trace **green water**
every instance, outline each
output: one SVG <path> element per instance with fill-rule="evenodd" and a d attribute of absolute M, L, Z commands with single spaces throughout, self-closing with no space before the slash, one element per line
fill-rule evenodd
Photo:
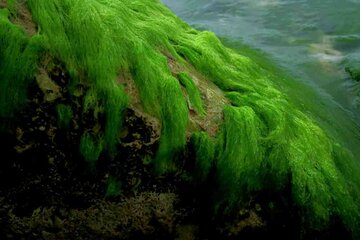
<path fill-rule="evenodd" d="M 360 156 L 360 122 L 359 85 L 350 79 L 344 70 L 345 65 L 360 62 L 360 0 L 231 0 L 161 0 L 184 20 L 196 28 L 214 31 L 221 38 L 228 39 L 225 43 L 241 52 L 244 44 L 254 49 L 259 49 L 261 53 L 256 53 L 246 50 L 247 55 L 256 55 L 257 59 L 261 59 L 262 52 L 266 56 L 291 75 L 291 77 L 285 77 L 273 78 L 295 103 L 328 130 L 332 137 L 336 138 L 348 147 L 359 160 Z"/>

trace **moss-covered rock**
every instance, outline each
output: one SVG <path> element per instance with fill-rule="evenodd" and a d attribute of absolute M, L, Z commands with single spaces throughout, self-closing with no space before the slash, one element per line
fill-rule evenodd
<path fill-rule="evenodd" d="M 201 196 L 208 211 L 215 216 L 222 215 L 221 210 L 230 215 L 235 214 L 255 199 L 265 205 L 267 201 L 277 201 L 288 210 L 295 211 L 293 218 L 299 227 L 298 233 L 310 234 L 327 229 L 337 222 L 355 237 L 359 236 L 360 212 L 360 169 L 353 156 L 308 116 L 297 108 L 286 95 L 276 88 L 267 71 L 259 67 L 254 61 L 223 46 L 219 39 L 211 32 L 195 30 L 179 19 L 157 0 L 141 1 L 90 0 L 86 1 L 64 0 L 50 0 L 46 1 L 28 0 L 24 1 L 8 1 L 0 11 L 0 111 L 1 125 L 11 127 L 11 119 L 22 118 L 19 114 L 29 111 L 26 104 L 33 103 L 44 112 L 49 126 L 39 126 L 37 133 L 44 136 L 40 142 L 59 143 L 63 141 L 70 145 L 62 159 L 67 162 L 66 169 L 72 164 L 79 166 L 79 157 L 91 164 L 93 174 L 107 164 L 112 167 L 115 160 L 127 170 L 128 161 L 139 151 L 142 157 L 152 158 L 154 179 L 178 174 L 187 171 L 194 174 L 189 181 L 200 181 L 192 186 L 208 187 L 211 191 L 200 191 L 208 196 Z M 129 111 L 138 113 L 137 121 L 155 123 L 139 134 L 126 123 L 132 122 L 126 117 Z M 36 32 L 30 30 L 20 18 L 22 9 L 27 9 L 32 18 Z M 37 83 L 37 91 L 41 90 L 43 97 L 28 101 L 28 89 Z M 42 134 L 45 130 L 60 131 L 58 142 L 52 138 L 53 134 Z M 125 180 L 124 173 L 117 167 L 111 176 Z M 134 139 L 131 151 L 126 150 L 125 138 Z M 134 176 L 134 184 L 129 184 L 136 188 L 139 184 Z M 272 207 L 267 207 L 268 215 L 274 212 Z M 249 218 L 261 221 L 254 213 Z M 268 196 L 262 200 L 258 196 Z"/>

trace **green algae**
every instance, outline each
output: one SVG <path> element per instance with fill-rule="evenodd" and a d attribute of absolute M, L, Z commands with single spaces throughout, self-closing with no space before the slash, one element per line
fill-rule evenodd
<path fill-rule="evenodd" d="M 202 102 L 200 93 L 194 82 L 188 74 L 184 72 L 180 73 L 177 76 L 180 82 L 185 88 L 188 95 L 190 104 L 191 104 L 190 108 L 192 108 L 193 107 L 197 113 L 201 116 L 204 116 L 206 113 Z"/>
<path fill-rule="evenodd" d="M 42 36 L 27 37 L 25 33 L 20 27 L 13 24 L 9 21 L 9 11 L 6 9 L 0 9 L 0 67 L 0 118 L 10 118 L 25 105 L 27 97 L 27 89 L 30 83 L 35 79 L 34 75 L 37 68 L 38 55 L 42 50 L 41 44 L 42 40 Z"/>
<path fill-rule="evenodd" d="M 134 51 L 134 55 L 138 56 L 134 63 L 131 70 L 136 84 L 140 92 L 142 102 L 145 110 L 161 120 L 161 135 L 159 147 L 155 161 L 156 171 L 159 173 L 174 170 L 174 161 L 179 153 L 184 149 L 186 141 L 186 130 L 188 119 L 188 111 L 185 100 L 183 96 L 179 82 L 173 77 L 167 64 L 167 60 L 163 55 L 147 46 L 138 45 Z"/>
<path fill-rule="evenodd" d="M 191 145 L 194 149 L 196 159 L 195 166 L 195 174 L 194 174 L 197 182 L 202 183 L 206 181 L 214 164 L 215 150 L 215 144 L 213 140 L 204 132 L 195 132 L 191 137 L 190 141 Z"/>
<path fill-rule="evenodd" d="M 160 169 L 165 169 L 173 157 L 172 153 L 182 148 L 185 144 L 185 130 L 187 122 L 187 109 L 177 80 L 171 76 L 165 57 L 153 47 L 164 39 L 165 31 L 162 27 L 150 28 L 145 23 L 148 17 L 145 8 L 137 13 L 135 9 L 139 7 L 136 2 L 96 1 L 89 1 L 85 3 L 74 1 L 50 1 L 41 5 L 34 1 L 27 1 L 35 20 L 40 24 L 41 32 L 46 37 L 48 48 L 55 56 L 65 63 L 68 70 L 73 77 L 72 81 L 86 81 L 96 92 L 97 99 L 104 107 L 107 121 L 105 129 L 105 143 L 109 151 L 113 152 L 117 134 L 115 130 L 119 130 L 122 115 L 114 112 L 123 112 L 127 104 L 123 87 L 116 82 L 119 71 L 130 71 L 140 92 L 142 101 L 145 109 L 161 119 L 162 127 L 162 136 L 156 162 L 161 165 Z"/>
<path fill-rule="evenodd" d="M 139 90 L 142 107 L 147 112 L 161 121 L 161 139 L 154 162 L 157 173 L 165 173 L 174 170 L 176 161 L 185 148 L 189 113 L 181 86 L 185 87 L 191 102 L 199 114 L 205 114 L 197 88 L 189 75 L 181 74 L 174 77 L 168 65 L 166 52 L 185 67 L 189 64 L 223 90 L 231 103 L 223 109 L 224 118 L 222 126 L 215 138 L 210 138 L 207 133 L 195 133 L 191 139 L 196 150 L 196 168 L 199 181 L 204 181 L 213 166 L 216 174 L 215 198 L 214 207 L 224 204 L 231 210 L 244 205 L 251 195 L 264 191 L 281 191 L 287 187 L 291 189 L 291 201 L 301 210 L 302 225 L 309 229 L 320 229 L 327 226 L 333 219 L 339 217 L 348 229 L 356 236 L 360 219 L 360 169 L 353 157 L 334 140 L 329 137 L 318 125 L 289 101 L 287 96 L 276 88 L 269 73 L 249 58 L 238 54 L 224 46 L 213 33 L 196 31 L 180 20 L 156 0 L 146 1 L 134 1 L 92 0 L 86 1 L 64 0 L 52 0 L 44 1 L 28 0 L 27 4 L 39 29 L 39 34 L 31 38 L 27 37 L 20 28 L 9 22 L 3 9 L 0 18 L 0 92 L 0 117 L 10 116 L 26 103 L 26 86 L 35 73 L 40 46 L 64 64 L 71 77 L 69 85 L 70 90 L 83 83 L 88 89 L 84 98 L 84 112 L 93 111 L 95 120 L 100 113 L 105 115 L 105 129 L 96 136 L 84 133 L 80 142 L 80 152 L 88 163 L 94 164 L 104 149 L 113 157 L 116 153 L 116 147 L 128 100 L 124 87 L 118 82 L 119 72 L 129 72 Z"/>

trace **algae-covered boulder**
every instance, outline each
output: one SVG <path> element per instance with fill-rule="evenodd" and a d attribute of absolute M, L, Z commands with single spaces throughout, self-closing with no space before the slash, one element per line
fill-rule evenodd
<path fill-rule="evenodd" d="M 211 32 L 195 30 L 182 21 L 157 0 L 91 0 L 83 1 L 69 0 L 25 1 L 1 1 L 0 20 L 0 117 L 3 136 L 13 136 L 14 144 L 8 143 L 14 157 L 4 160 L 4 166 L 19 175 L 24 174 L 29 178 L 42 176 L 33 186 L 45 179 L 53 183 L 37 191 L 57 197 L 47 199 L 40 207 L 56 204 L 71 208 L 72 198 L 80 199 L 83 195 L 68 193 L 80 191 L 94 193 L 90 198 L 99 199 L 107 194 L 100 189 L 111 179 L 120 179 L 117 189 L 124 192 L 112 195 L 125 198 L 135 191 L 152 191 L 163 192 L 182 184 L 196 190 L 178 192 L 188 206 L 188 216 L 195 215 L 202 235 L 215 233 L 224 238 L 229 236 L 216 227 L 209 230 L 200 228 L 215 225 L 225 219 L 239 219 L 244 209 L 252 214 L 240 221 L 240 225 L 223 227 L 237 234 L 254 219 L 254 226 L 265 226 L 259 215 L 262 208 L 264 221 L 269 220 L 268 225 L 261 230 L 279 236 L 271 227 L 273 220 L 286 216 L 283 222 L 290 220 L 288 231 L 294 231 L 292 237 L 301 238 L 322 236 L 338 230 L 355 239 L 359 235 L 360 213 L 360 168 L 352 154 L 326 132 L 311 118 L 296 108 L 290 98 L 276 88 L 268 73 L 251 59 L 223 46 L 219 39 Z M 11 222 L 12 210 L 5 236 L 17 236 L 20 230 L 15 231 Z M 93 209 L 107 204 L 92 204 L 95 200 L 88 200 L 83 208 Z M 55 169 L 55 178 L 47 178 L 47 169 Z M 66 239 L 71 233 L 64 231 L 56 239 Z M 61 194 L 55 195 L 56 191 L 62 192 L 68 197 L 59 204 Z M 62 214 L 65 219 L 81 219 Z M 82 178 L 87 179 L 86 185 L 80 184 Z M 109 238 L 122 235 L 118 233 L 103 238 Z M 4 184 L 1 193 L 10 188 Z M 0 172 L 4 180 L 10 176 Z M 166 183 L 173 187 L 157 187 Z M 2 193 L 5 202 L 10 196 Z M 28 167 L 27 156 L 32 156 Z M 33 171 L 34 166 L 42 168 Z M 203 209 L 197 213 L 197 206 Z"/>

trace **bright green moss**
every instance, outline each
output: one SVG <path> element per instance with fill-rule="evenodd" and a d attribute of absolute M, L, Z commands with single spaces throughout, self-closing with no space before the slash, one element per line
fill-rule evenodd
<path fill-rule="evenodd" d="M 58 117 L 58 123 L 59 127 L 65 129 L 69 128 L 70 124 L 73 114 L 71 107 L 71 106 L 66 105 L 62 104 L 58 104 L 56 108 Z"/>
<path fill-rule="evenodd" d="M 215 144 L 213 140 L 204 132 L 197 132 L 192 135 L 190 141 L 195 153 L 196 158 L 195 165 L 195 172 L 196 182 L 200 182 L 200 183 L 204 182 L 208 179 L 209 175 L 210 172 L 213 167 L 214 163 L 215 151 Z"/>
<path fill-rule="evenodd" d="M 202 102 L 200 93 L 197 87 L 191 78 L 187 73 L 183 72 L 178 74 L 178 78 L 180 82 L 185 88 L 188 95 L 189 101 L 191 105 L 199 115 L 204 116 L 206 112 L 205 111 L 203 107 L 203 103 Z"/>
<path fill-rule="evenodd" d="M 175 166 L 175 161 L 179 154 L 184 150 L 186 142 L 186 129 L 188 118 L 188 112 L 178 81 L 172 77 L 167 79 L 161 92 L 159 102 L 162 106 L 160 116 L 162 120 L 160 144 L 155 161 L 156 172 L 161 173 L 168 171 L 173 171 Z M 170 98 L 173 101 L 169 101 Z"/>
<path fill-rule="evenodd" d="M 161 119 L 161 134 L 160 143 L 155 162 L 156 172 L 161 173 L 174 170 L 174 162 L 180 152 L 184 150 L 186 139 L 186 128 L 188 120 L 188 110 L 178 80 L 172 76 L 167 64 L 166 58 L 162 55 L 151 49 L 150 46 L 144 46 L 138 45 L 135 50 L 135 55 L 138 56 L 134 61 L 134 65 L 131 69 L 136 84 L 140 92 L 144 109 L 157 117 Z"/>
<path fill-rule="evenodd" d="M 104 107 L 105 109 L 106 120 L 104 138 L 105 142 L 105 146 L 111 156 L 116 156 L 116 145 L 119 141 L 119 137 L 120 131 L 122 127 L 122 123 L 128 102 L 128 98 L 125 94 L 123 87 L 118 85 L 114 84 L 113 88 L 112 88 L 104 93 L 105 105 Z"/>
<path fill-rule="evenodd" d="M 37 66 L 38 55 L 41 51 L 42 40 L 41 36 L 36 36 L 29 38 L 20 27 L 13 24 L 8 20 L 9 13 L 7 9 L 1 9 L 0 12 L 0 87 L 0 118 L 11 118 L 19 110 L 23 107 L 26 102 L 27 96 L 27 89 L 30 82 L 34 79 Z"/>
<path fill-rule="evenodd" d="M 178 82 L 172 77 L 167 65 L 166 59 L 154 46 L 168 44 L 165 40 L 168 33 L 175 34 L 176 30 L 168 31 L 169 27 L 164 28 L 163 24 L 170 25 L 165 18 L 158 27 L 156 23 L 148 25 L 144 23 L 155 21 L 147 11 L 155 12 L 146 3 L 126 1 L 90 1 L 82 2 L 67 0 L 63 1 L 55 0 L 40 4 L 36 1 L 28 1 L 34 17 L 41 27 L 41 33 L 46 36 L 49 50 L 58 58 L 65 62 L 69 71 L 73 72 L 75 76 L 71 81 L 77 81 L 84 75 L 85 79 L 92 87 L 96 98 L 92 100 L 92 105 L 102 105 L 106 115 L 105 140 L 106 147 L 111 153 L 115 150 L 114 146 L 118 135 L 116 130 L 120 128 L 123 114 L 126 103 L 126 97 L 122 87 L 116 85 L 118 71 L 131 71 L 141 95 L 141 99 L 146 110 L 161 119 L 162 127 L 162 135 L 156 161 L 159 172 L 163 172 L 170 168 L 174 152 L 180 151 L 185 146 L 185 130 L 187 122 L 187 110 Z M 158 12 L 162 9 L 166 12 L 165 8 L 159 4 L 151 4 Z M 169 17 L 174 21 L 174 17 L 168 13 Z M 138 7 L 142 11 L 137 11 Z"/>
<path fill-rule="evenodd" d="M 200 32 L 188 34 L 181 39 L 179 39 L 181 44 L 175 45 L 175 49 L 180 56 L 182 56 L 207 76 L 217 85 L 222 89 L 228 91 L 238 91 L 242 92 L 247 91 L 253 91 L 256 84 L 248 77 L 255 77 L 259 74 L 256 70 L 256 64 L 248 58 L 236 54 L 232 51 L 224 47 L 216 36 L 212 33 L 204 31 L 206 32 Z"/>
<path fill-rule="evenodd" d="M 228 201 L 230 207 L 239 204 L 239 200 L 251 193 L 258 191 L 264 187 L 265 170 L 264 168 L 266 163 L 265 152 L 262 147 L 262 136 L 263 124 L 256 114 L 253 109 L 247 106 L 240 107 L 226 107 L 224 110 L 224 125 L 219 140 L 219 155 L 216 163 L 217 173 L 217 179 L 219 183 L 221 199 Z"/>

